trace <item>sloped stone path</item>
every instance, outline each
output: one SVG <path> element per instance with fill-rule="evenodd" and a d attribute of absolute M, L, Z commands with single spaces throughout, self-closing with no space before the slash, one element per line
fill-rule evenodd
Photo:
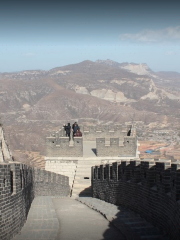
<path fill-rule="evenodd" d="M 35 198 L 31 206 L 26 223 L 19 234 L 15 236 L 12 240 L 78 240 L 127 240 L 122 233 L 108 222 L 103 216 L 77 201 L 72 198 L 68 197 L 47 197 L 44 196 Z"/>
<path fill-rule="evenodd" d="M 36 197 L 32 202 L 30 210 L 28 214 L 27 220 L 25 224 L 20 233 L 13 238 L 13 240 L 38 240 L 42 239 L 47 240 L 53 240 L 57 236 L 59 228 L 59 223 L 54 207 L 51 197 L 44 196 L 42 197 Z"/>
<path fill-rule="evenodd" d="M 100 213 L 112 224 L 124 234 L 127 240 L 141 240 L 139 239 L 148 240 L 168 240 L 168 238 L 163 234 L 155 227 L 137 214 L 129 210 L 119 206 L 114 205 L 98 199 L 97 198 L 87 197 L 79 197 L 75 199 Z"/>
<path fill-rule="evenodd" d="M 162 234 L 159 230 L 138 215 L 131 211 L 122 207 L 117 206 L 95 198 L 89 197 L 79 197 L 75 199 L 68 197 L 50 197 L 43 196 L 41 197 L 36 197 L 33 202 L 26 222 L 20 233 L 13 238 L 13 240 L 38 240 L 42 239 L 47 240 L 119 240 L 168 240 L 168 238 Z M 105 217 L 104 219 L 101 215 Z"/>
<path fill-rule="evenodd" d="M 59 221 L 59 232 L 57 238 L 54 240 L 126 240 L 123 234 L 116 228 L 109 223 L 102 215 L 95 211 L 94 211 L 85 205 L 71 198 L 66 197 L 61 199 L 55 198 L 54 197 L 53 202 Z"/>

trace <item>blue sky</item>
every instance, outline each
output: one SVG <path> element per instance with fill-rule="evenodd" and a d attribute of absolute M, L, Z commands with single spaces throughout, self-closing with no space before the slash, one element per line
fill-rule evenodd
<path fill-rule="evenodd" d="M 147 63 L 150 68 L 155 71 L 180 71 L 180 2 L 176 1 L 165 1 L 161 4 L 155 1 L 131 1 L 124 3 L 113 1 L 98 1 L 98 3 L 81 1 L 71 1 L 64 3 L 57 1 L 45 1 L 41 2 L 29 1 L 28 3 L 20 1 L 7 1 L 0 6 L 0 72 L 8 72 L 35 69 L 49 70 L 51 68 L 80 62 L 84 60 L 110 59 L 115 61 L 122 62 Z"/>

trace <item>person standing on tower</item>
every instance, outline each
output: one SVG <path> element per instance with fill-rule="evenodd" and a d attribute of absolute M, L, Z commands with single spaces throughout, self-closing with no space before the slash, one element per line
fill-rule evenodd
<path fill-rule="evenodd" d="M 72 127 L 73 131 L 73 137 L 74 137 L 78 129 L 79 130 L 80 129 L 77 123 L 78 122 L 75 122 Z"/>
<path fill-rule="evenodd" d="M 68 135 L 70 141 L 71 126 L 69 122 L 68 125 L 64 127 L 64 128 L 66 132 L 66 138 Z"/>

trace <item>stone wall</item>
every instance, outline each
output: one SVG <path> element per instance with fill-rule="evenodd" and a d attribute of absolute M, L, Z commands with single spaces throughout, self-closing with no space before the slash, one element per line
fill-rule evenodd
<path fill-rule="evenodd" d="M 97 137 L 98 138 L 120 138 L 120 140 L 123 140 L 124 136 L 127 136 L 127 132 L 128 128 L 123 128 L 122 125 L 98 125 L 96 126 L 85 126 L 81 128 L 82 133 L 84 141 L 95 141 Z"/>
<path fill-rule="evenodd" d="M 49 157 L 82 157 L 83 155 L 83 141 L 82 137 L 74 137 L 73 145 L 71 145 L 68 137 L 61 137 L 55 136 L 51 136 L 46 138 L 46 156 Z"/>
<path fill-rule="evenodd" d="M 59 128 L 59 131 L 54 131 L 49 135 L 52 137 L 56 137 L 57 138 L 62 137 L 66 137 L 66 133 L 64 129 L 64 128 L 63 126 L 60 130 Z"/>
<path fill-rule="evenodd" d="M 167 234 L 171 240 L 176 240 L 180 239 L 180 225 L 179 227 L 180 219 L 180 164 L 172 164 L 170 160 L 149 160 L 137 161 L 132 160 L 117 162 L 110 164 L 92 167 L 92 183 L 93 197 L 98 198 L 117 205 L 121 205 L 130 209 L 138 213 L 148 221 L 152 223 L 162 231 Z"/>
<path fill-rule="evenodd" d="M 69 179 L 69 184 L 71 188 L 74 180 L 75 174 L 77 168 L 78 162 L 78 160 L 72 159 L 64 159 L 60 157 L 58 158 L 45 157 L 45 170 L 57 173 L 68 177 Z"/>
<path fill-rule="evenodd" d="M 132 127 L 132 125 L 122 126 L 122 124 L 116 125 L 110 124 L 112 125 L 104 125 L 86 126 L 80 126 L 80 131 L 82 132 L 83 138 L 86 141 L 95 141 L 97 137 L 98 138 L 120 138 L 120 140 L 121 142 L 126 135 L 127 137 L 127 133 L 129 129 L 130 127 L 131 129 L 131 136 L 135 136 L 136 135 L 136 131 L 135 128 Z M 51 133 L 50 137 L 60 138 L 62 137 L 66 137 L 66 133 L 63 127 L 59 131 L 55 131 Z"/>
<path fill-rule="evenodd" d="M 55 173 L 48 172 L 42 169 L 32 168 L 20 163 L 13 162 L 9 163 L 1 163 L 0 166 L 0 240 L 9 240 L 20 231 L 26 220 L 27 216 L 29 210 L 34 197 L 39 196 L 51 195 L 64 196 L 68 196 L 70 192 L 69 183 L 68 177 L 63 176 Z"/>
<path fill-rule="evenodd" d="M 1 125 L 0 127 L 0 163 L 3 162 L 10 161 L 12 160 L 12 156 L 10 151 L 9 150 L 8 146 L 5 139 L 3 129 Z"/>
<path fill-rule="evenodd" d="M 41 169 L 34 168 L 34 189 L 35 197 L 38 196 L 69 196 L 70 192 L 69 179 L 69 177 L 59 174 Z"/>
<path fill-rule="evenodd" d="M 114 156 L 118 156 L 137 157 L 137 146 L 136 133 L 136 129 L 130 125 L 124 127 L 121 125 L 98 125 L 96 126 L 82 126 L 81 129 L 82 133 L 82 137 L 75 137 L 73 141 L 69 141 L 69 138 L 65 136 L 65 132 L 63 128 L 56 132 L 53 132 L 50 136 L 46 138 L 46 157 L 56 158 L 59 157 L 83 157 L 83 141 L 96 141 L 96 148 L 97 156 L 103 157 Z M 128 132 L 131 127 L 131 135 L 127 136 Z M 107 142 L 109 145 L 108 147 Z M 109 143 L 110 140 L 110 145 Z"/>
<path fill-rule="evenodd" d="M 104 157 L 108 156 L 112 157 L 115 156 L 119 156 L 124 157 L 122 156 L 131 157 L 136 157 L 137 155 L 137 137 L 127 136 L 125 138 L 124 136 L 124 141 L 122 143 L 119 138 L 110 138 L 110 144 L 106 145 L 105 138 L 96 138 L 96 153 L 98 157 Z"/>

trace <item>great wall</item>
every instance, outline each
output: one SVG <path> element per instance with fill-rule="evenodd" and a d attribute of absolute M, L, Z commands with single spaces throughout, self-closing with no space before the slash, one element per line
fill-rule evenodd
<path fill-rule="evenodd" d="M 138 142 L 135 128 L 129 126 L 115 125 L 110 127 L 106 125 L 104 126 L 96 126 L 82 127 L 81 130 L 83 135 L 70 140 L 66 136 L 63 128 L 47 137 L 46 144 L 45 170 L 31 167 L 21 163 L 15 162 L 5 140 L 2 127 L 0 127 L 0 239 L 4 240 L 35 239 L 37 240 L 42 238 L 34 237 L 28 238 L 25 230 L 25 235 L 21 234 L 26 224 L 27 217 L 33 203 L 37 201 L 40 196 L 44 199 L 49 196 L 54 197 L 67 197 L 79 201 L 100 212 L 123 233 L 126 239 L 170 239 L 175 240 L 180 239 L 180 162 L 171 162 L 171 160 L 151 159 L 139 159 Z M 55 228 L 50 232 L 53 234 L 49 240 L 57 240 Z M 119 206 L 117 213 L 112 216 L 113 210 L 115 206 Z M 54 212 L 52 202 L 47 204 Z M 127 136 L 127 131 L 131 127 L 131 135 Z M 43 206 L 37 205 L 38 209 Z M 99 205 L 97 201 L 102 201 Z M 105 213 L 109 208 L 109 212 Z"/>

